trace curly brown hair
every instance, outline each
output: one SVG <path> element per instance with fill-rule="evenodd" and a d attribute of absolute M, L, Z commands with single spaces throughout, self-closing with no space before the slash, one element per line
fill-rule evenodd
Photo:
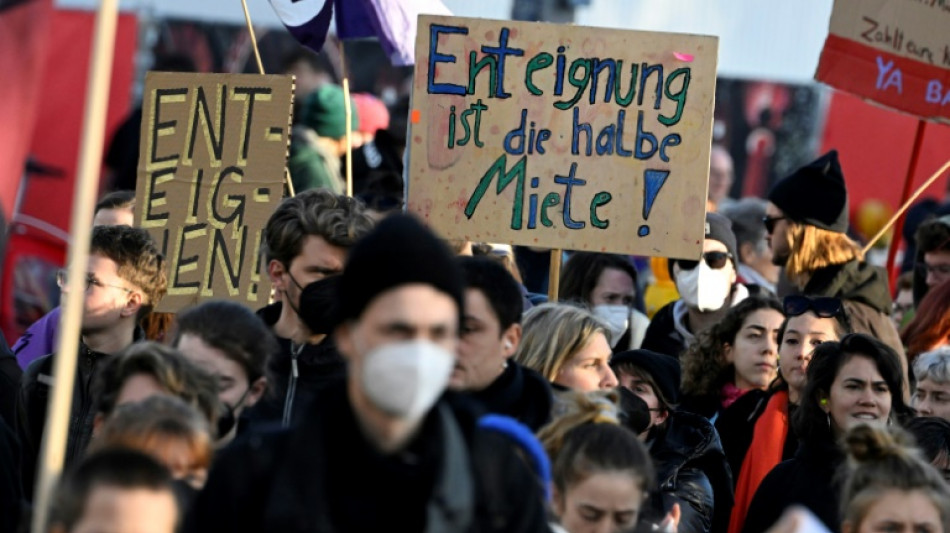
<path fill-rule="evenodd" d="M 162 254 L 146 230 L 127 226 L 95 226 L 92 231 L 90 254 L 99 254 L 115 262 L 117 266 L 117 275 L 141 290 L 145 298 L 137 314 L 137 319 L 140 320 L 150 313 L 165 295 L 167 287 L 166 263 Z"/>
<path fill-rule="evenodd" d="M 726 361 L 725 346 L 733 344 L 746 319 L 754 312 L 765 309 L 770 309 L 783 313 L 781 305 L 776 299 L 769 297 L 756 296 L 747 298 L 729 310 L 723 319 L 698 335 L 681 357 L 683 370 L 682 387 L 682 394 L 700 396 L 718 393 L 721 386 L 734 378 L 734 365 Z"/>

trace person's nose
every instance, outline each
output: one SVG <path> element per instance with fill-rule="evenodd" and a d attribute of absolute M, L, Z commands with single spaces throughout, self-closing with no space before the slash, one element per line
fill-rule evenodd
<path fill-rule="evenodd" d="M 933 412 L 931 404 L 929 399 L 925 399 L 916 403 L 915 408 L 920 415 L 926 416 L 930 416 Z"/>
<path fill-rule="evenodd" d="M 777 339 L 771 336 L 767 336 L 765 342 L 763 350 L 765 354 L 777 355 L 778 349 Z"/>
<path fill-rule="evenodd" d="M 615 374 L 611 368 L 607 365 L 606 370 L 600 385 L 601 389 L 611 389 L 615 388 L 620 384 Z"/>

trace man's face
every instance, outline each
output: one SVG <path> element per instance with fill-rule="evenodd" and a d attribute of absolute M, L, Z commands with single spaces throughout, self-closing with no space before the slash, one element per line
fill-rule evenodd
<path fill-rule="evenodd" d="M 772 263 L 778 266 L 784 266 L 787 262 L 791 252 L 787 243 L 788 220 L 780 209 L 770 202 L 766 209 L 766 217 L 774 221 L 773 230 L 767 234 L 767 239 L 772 252 Z"/>
<path fill-rule="evenodd" d="M 450 381 L 450 387 L 457 390 L 481 390 L 487 387 L 502 373 L 506 361 L 514 352 L 520 339 L 520 325 L 514 324 L 503 333 L 500 323 L 489 301 L 481 290 L 471 288 L 466 291 L 463 326 L 457 352 L 458 356 Z"/>
<path fill-rule="evenodd" d="M 718 203 L 728 196 L 731 187 L 733 182 L 733 163 L 731 158 L 725 150 L 716 148 L 711 151 L 709 182 L 709 200 Z"/>
<path fill-rule="evenodd" d="M 780 274 L 780 267 L 774 264 L 772 250 L 768 242 L 766 235 L 760 243 L 743 243 L 740 248 L 740 254 L 742 257 L 742 262 L 754 270 L 772 283 L 776 283 Z"/>
<path fill-rule="evenodd" d="M 950 251 L 936 251 L 925 253 L 923 260 L 926 271 L 926 285 L 930 288 L 935 287 L 950 279 Z"/>
<path fill-rule="evenodd" d="M 388 344 L 416 340 L 427 340 L 438 345 L 450 353 L 456 353 L 458 338 L 458 308 L 453 298 L 428 284 L 414 283 L 396 287 L 379 294 L 369 304 L 358 319 L 339 328 L 335 334 L 340 352 L 349 360 L 351 376 L 359 376 L 366 355 L 375 349 Z M 361 389 L 356 392 L 362 395 L 360 379 L 351 379 L 351 385 Z"/>
<path fill-rule="evenodd" d="M 84 290 L 84 298 L 82 328 L 82 334 L 86 335 L 106 331 L 114 327 L 124 319 L 134 316 L 138 309 L 138 305 L 133 305 L 132 299 L 136 289 L 133 285 L 119 276 L 118 271 L 118 265 L 112 260 L 98 253 L 91 253 L 88 260 L 87 276 L 90 281 L 88 289 Z M 83 288 L 87 284 L 84 279 Z"/>
<path fill-rule="evenodd" d="M 132 208 L 124 207 L 126 208 L 104 208 L 99 210 L 95 215 L 93 221 L 93 226 L 128 226 L 132 227 L 134 224 L 134 217 Z"/>
<path fill-rule="evenodd" d="M 626 388 L 635 394 L 646 403 L 650 413 L 650 425 L 641 436 L 645 436 L 649 429 L 655 426 L 662 424 L 668 417 L 668 411 L 661 409 L 660 401 L 653 387 L 648 381 L 633 373 L 618 371 L 618 379 L 621 386 Z"/>
<path fill-rule="evenodd" d="M 328 243 L 322 236 L 308 235 L 303 240 L 300 254 L 293 258 L 289 265 L 283 265 L 275 259 L 268 264 L 272 282 L 276 289 L 280 290 L 293 309 L 299 309 L 301 292 L 308 284 L 326 277 L 342 273 L 346 258 L 347 249 Z"/>
<path fill-rule="evenodd" d="M 169 490 L 154 490 L 143 488 L 123 488 L 105 485 L 99 485 L 92 489 L 86 502 L 81 519 L 75 524 L 70 533 L 174 533 L 178 514 L 178 508 L 174 495 Z"/>

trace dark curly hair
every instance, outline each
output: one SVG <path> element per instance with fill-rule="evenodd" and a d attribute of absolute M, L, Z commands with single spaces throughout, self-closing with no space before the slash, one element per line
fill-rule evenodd
<path fill-rule="evenodd" d="M 753 296 L 744 300 L 730 309 L 723 319 L 698 335 L 681 357 L 683 367 L 682 394 L 700 396 L 717 393 L 719 388 L 734 377 L 734 365 L 725 360 L 725 345 L 734 344 L 736 336 L 749 316 L 758 310 L 769 309 L 782 313 L 782 306 L 775 298 L 764 296 Z"/>

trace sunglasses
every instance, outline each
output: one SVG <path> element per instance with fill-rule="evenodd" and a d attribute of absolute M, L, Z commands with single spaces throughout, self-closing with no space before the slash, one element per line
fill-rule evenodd
<path fill-rule="evenodd" d="M 769 216 L 765 216 L 762 221 L 766 229 L 769 234 L 773 233 L 776 223 L 781 220 L 784 220 L 788 217 L 784 216 L 774 216 L 776 217 Z"/>
<path fill-rule="evenodd" d="M 724 267 L 729 259 L 732 258 L 732 254 L 727 252 L 712 251 L 703 253 L 703 259 L 710 268 L 718 270 Z M 695 260 L 688 260 L 678 259 L 676 262 L 682 270 L 691 270 L 697 267 L 700 261 Z"/>
<path fill-rule="evenodd" d="M 791 317 L 798 316 L 810 310 L 816 315 L 821 318 L 831 318 L 841 314 L 843 307 L 840 299 L 828 297 L 817 297 L 813 298 L 799 295 L 790 295 L 785 297 L 783 304 L 783 309 L 786 316 Z"/>

